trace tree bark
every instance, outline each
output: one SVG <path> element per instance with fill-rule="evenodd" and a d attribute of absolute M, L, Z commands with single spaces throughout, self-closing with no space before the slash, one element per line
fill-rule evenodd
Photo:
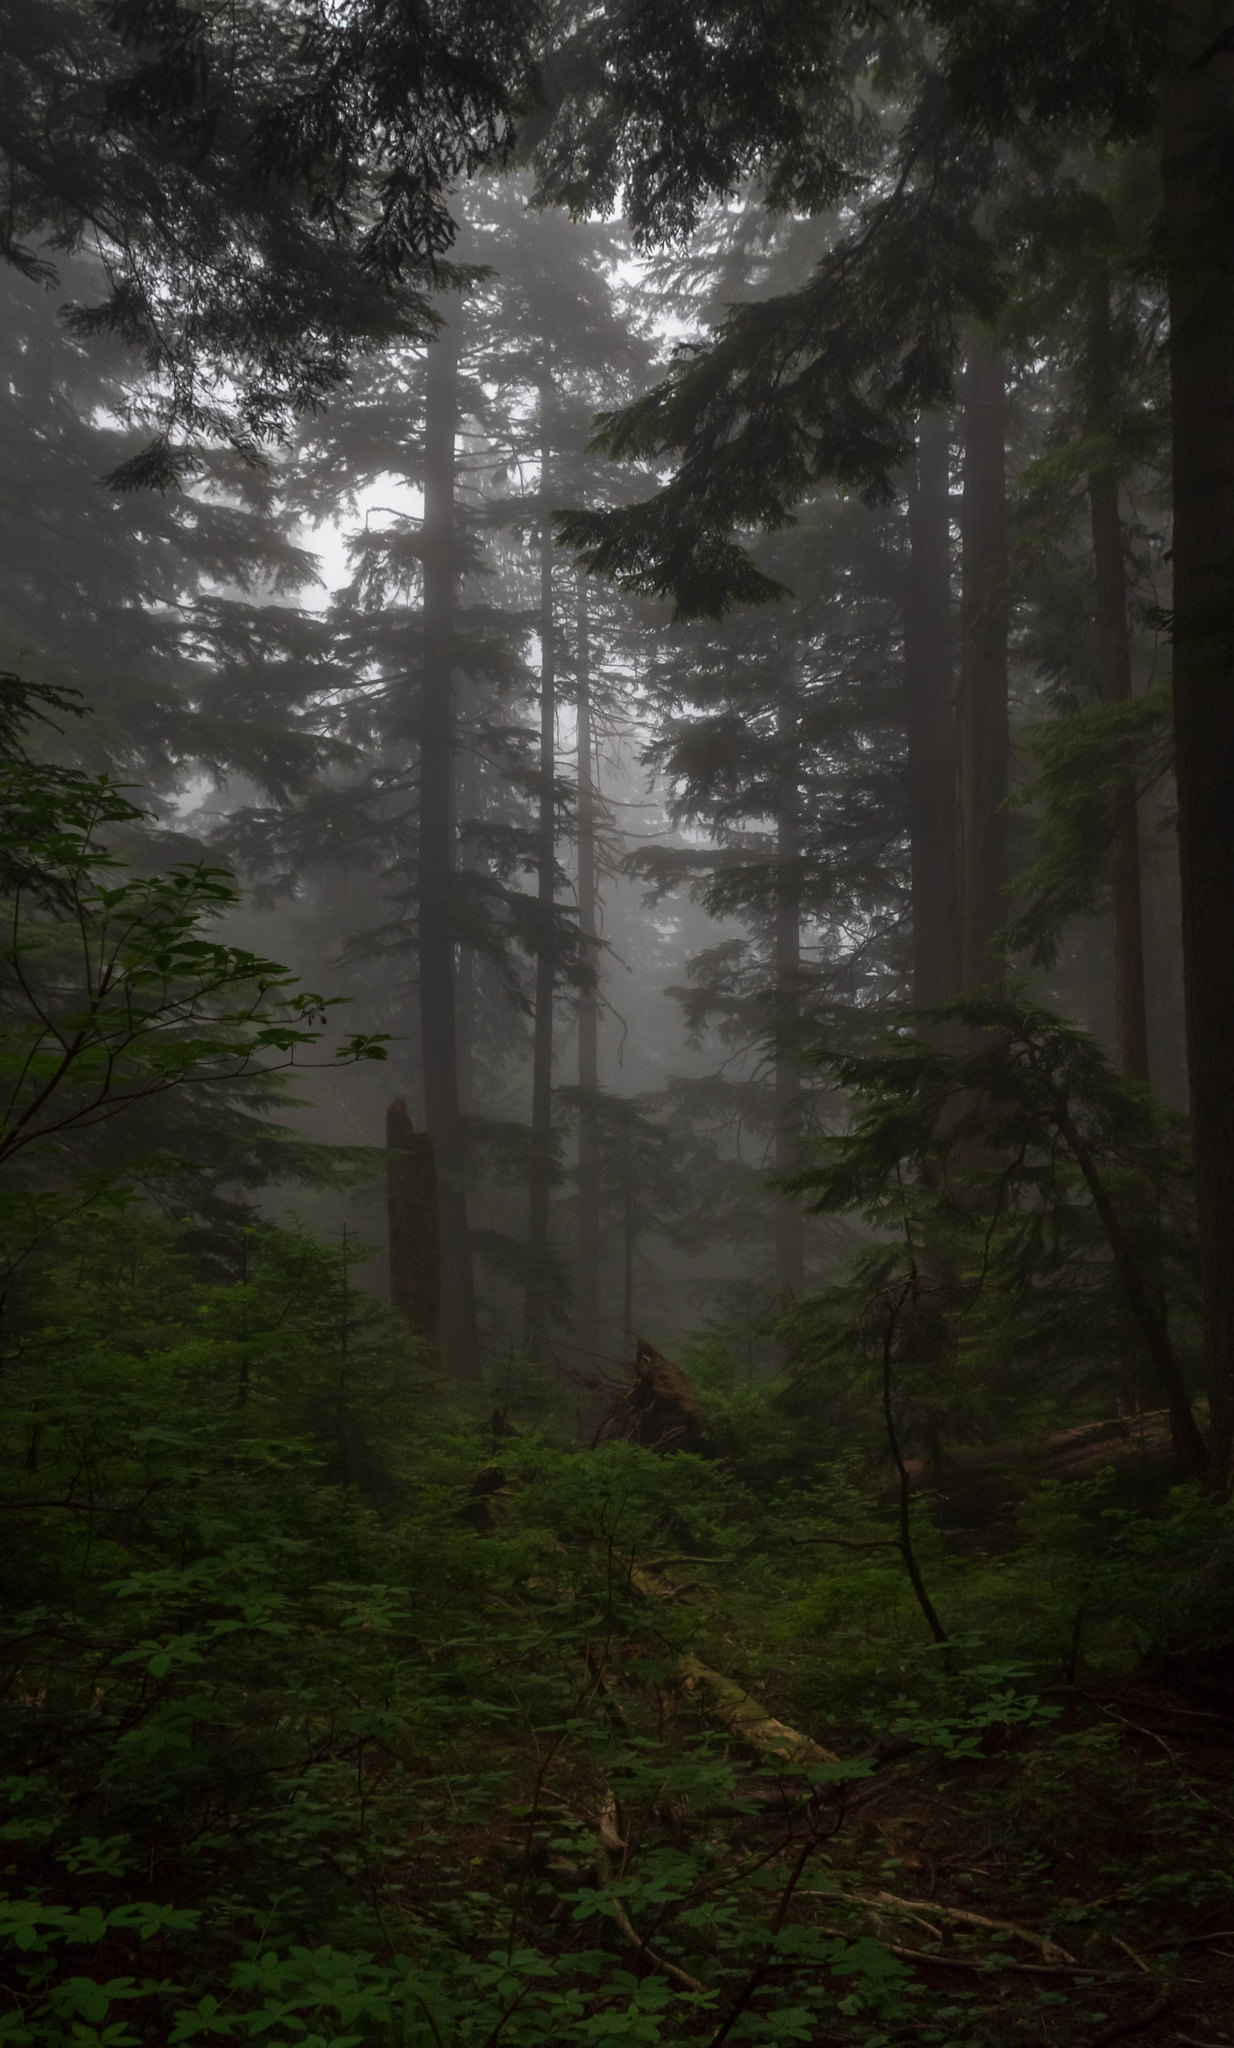
<path fill-rule="evenodd" d="M 475 1066 L 477 1007 L 477 956 L 473 947 L 460 943 L 455 948 L 455 997 L 459 1108 L 463 1118 L 473 1114 L 475 1099 Z M 461 862 L 460 827 L 474 812 L 477 800 L 474 784 L 474 768 L 465 755 L 461 760 L 456 757 L 451 796 L 451 837 Z"/>
<path fill-rule="evenodd" d="M 961 925 L 960 976 L 963 991 L 973 991 L 1001 977 L 1006 968 L 993 939 L 1008 916 L 1005 889 L 1007 874 L 1006 819 L 1002 807 L 1008 788 L 1008 639 L 1009 609 L 1005 466 L 1007 412 L 1004 358 L 976 340 L 969 351 L 963 387 L 964 467 L 962 522 L 962 637 L 957 708 L 959 803 L 958 893 Z"/>
<path fill-rule="evenodd" d="M 903 624 L 908 759 L 913 1001 L 922 1008 L 955 1000 L 960 988 L 960 942 L 956 875 L 957 813 L 956 712 L 951 584 L 950 435 L 945 413 L 923 419 L 908 497 L 910 555 L 904 591 Z"/>
<path fill-rule="evenodd" d="M 1130 761 L 1112 803 L 1110 868 L 1113 911 L 1115 1040 L 1118 1063 L 1129 1077 L 1146 1083 L 1149 1078 L 1148 1036 L 1138 803 L 1134 766 Z M 1131 653 L 1118 470 L 1109 462 L 1090 475 L 1088 489 L 1095 568 L 1099 671 L 1102 700 L 1107 703 L 1125 702 L 1132 694 Z M 1114 371 L 1108 278 L 1103 274 L 1096 280 L 1089 339 L 1090 433 L 1108 437 L 1113 431 Z"/>
<path fill-rule="evenodd" d="M 635 1259 L 636 1231 L 633 1147 L 628 1124 L 622 1135 L 622 1190 L 623 1276 L 622 1313 L 623 1357 L 628 1358 L 632 1354 L 633 1340 L 634 1267 Z"/>
<path fill-rule="evenodd" d="M 424 578 L 418 881 L 421 1050 L 426 1118 L 437 1162 L 441 1287 L 441 1338 L 445 1369 L 458 1380 L 476 1381 L 480 1376 L 471 1249 L 464 1180 L 465 1158 L 460 1110 L 455 1001 L 455 966 L 450 900 L 453 859 L 452 784 L 454 761 L 453 676 L 456 579 L 455 494 L 459 329 L 457 323 L 445 327 L 427 351 L 423 548 Z"/>
<path fill-rule="evenodd" d="M 800 926 L 801 922 L 799 772 L 796 706 L 785 702 L 779 707 L 778 720 L 782 759 L 777 811 L 777 875 L 774 936 L 775 1022 L 777 1035 L 774 1072 L 774 1162 L 777 1175 L 792 1174 L 799 1162 L 801 1130 L 801 1076 L 795 1041 L 800 1008 L 801 986 Z M 799 1200 L 779 1190 L 775 1196 L 775 1266 L 777 1290 L 795 1300 L 804 1292 L 804 1218 Z"/>
<path fill-rule="evenodd" d="M 423 1348 L 424 1364 L 440 1369 L 441 1270 L 436 1173 L 433 1142 L 429 1133 L 417 1133 L 401 1097 L 389 1105 L 386 1122 L 389 1279 L 390 1300 Z"/>
<path fill-rule="evenodd" d="M 1234 1033 L 1234 482 L 1234 268 L 1229 259 L 1230 224 L 1234 217 L 1234 52 L 1219 47 L 1230 13 L 1212 0 L 1172 0 L 1173 67 L 1166 98 L 1162 163 L 1171 330 L 1170 343 L 1173 431 L 1174 706 L 1187 1034 L 1211 1427 L 1210 1472 L 1214 1484 L 1224 1485 L 1234 1436 L 1234 1095 L 1230 1067 Z"/>
<path fill-rule="evenodd" d="M 581 1351 L 592 1353 L 599 1349 L 601 1314 L 600 1279 L 601 1232 L 600 1159 L 596 1101 L 599 1085 L 599 985 L 594 981 L 581 990 L 577 1010 L 579 1108 L 577 1179 L 576 1275 L 576 1341 Z M 596 846 L 597 800 L 593 753 L 588 596 L 586 578 L 580 570 L 577 589 L 577 679 L 576 683 L 579 931 L 586 965 L 595 974 L 599 974 Z"/>
<path fill-rule="evenodd" d="M 533 1054 L 531 1137 L 532 1148 L 528 1214 L 528 1274 L 525 1303 L 524 1342 L 529 1356 L 538 1356 L 544 1346 L 548 1299 L 549 1214 L 553 1164 L 552 1135 L 552 1062 L 555 983 L 554 927 L 556 846 L 555 770 L 556 766 L 556 697 L 553 559 L 554 538 L 551 523 L 551 386 L 546 378 L 539 386 L 541 457 L 541 503 L 539 636 L 540 642 L 540 737 L 537 860 L 538 933 Z"/>

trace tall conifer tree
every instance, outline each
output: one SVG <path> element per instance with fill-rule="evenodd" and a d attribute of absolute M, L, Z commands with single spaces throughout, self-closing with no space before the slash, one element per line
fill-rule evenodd
<path fill-rule="evenodd" d="M 1007 918 L 1006 888 L 1008 877 L 1005 810 L 1010 748 L 1008 713 L 1008 549 L 1006 519 L 1007 372 L 1003 355 L 976 337 L 970 343 L 963 385 L 964 476 L 961 521 L 961 640 L 957 708 L 959 795 L 958 818 L 961 987 L 972 991 L 999 977 L 1004 968 L 994 937 Z"/>
<path fill-rule="evenodd" d="M 923 1007 L 953 1001 L 960 988 L 960 938 L 958 892 L 958 784 L 956 755 L 955 642 L 952 594 L 949 420 L 940 412 L 922 421 L 908 487 L 908 551 L 903 606 L 905 717 L 908 757 L 913 1000 Z"/>
<path fill-rule="evenodd" d="M 456 313 L 429 349 L 425 394 L 424 493 L 418 859 L 418 966 L 421 1051 L 426 1120 L 435 1145 L 442 1272 L 442 1348 L 447 1371 L 466 1382 L 479 1377 L 474 1288 L 466 1200 L 459 1086 L 454 933 L 450 910 L 453 882 L 455 714 L 454 701 L 456 587 L 458 575 L 455 486 L 461 317 Z"/>

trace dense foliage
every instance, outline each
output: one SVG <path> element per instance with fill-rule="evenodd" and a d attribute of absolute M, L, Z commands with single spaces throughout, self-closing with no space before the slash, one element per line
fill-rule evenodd
<path fill-rule="evenodd" d="M 1229 1907 L 1223 1819 L 1204 1778 L 1127 1736 L 1120 1692 L 1130 1661 L 1209 1644 L 1227 1628 L 1229 1513 L 1183 1493 L 1150 1509 L 1100 1479 L 1039 1495 L 1009 1551 L 959 1554 L 914 1510 L 915 1553 L 955 1650 L 941 1665 L 864 1475 L 862 1450 L 801 1449 L 798 1426 L 763 1397 L 713 1395 L 720 1460 L 492 1437 L 418 1382 L 406 1341 L 358 1297 L 341 1257 L 270 1226 L 250 1233 L 242 1281 L 235 1241 L 208 1244 L 123 1208 L 95 1212 L 11 1313 L 5 1367 L 5 1666 L 7 2039 L 22 2042 L 558 2040 L 879 2040 L 910 2024 L 924 2041 L 1002 2043 L 1022 2024 L 1053 2040 L 1070 1952 L 1091 2023 L 1125 2006 L 1126 1946 L 1149 1953 L 1163 1983 L 1188 1938 Z M 957 1906 L 950 1996 L 913 1959 L 938 1938 L 893 1901 L 916 1897 L 941 1842 L 979 1872 Z M 1041 1981 L 1006 1974 L 1028 1940 L 1046 1948 Z M 1076 1802 L 1089 1816 L 1082 1868 L 1074 1857 Z"/>

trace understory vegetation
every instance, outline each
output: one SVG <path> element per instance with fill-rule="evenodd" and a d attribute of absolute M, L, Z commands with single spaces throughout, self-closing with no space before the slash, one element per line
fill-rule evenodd
<path fill-rule="evenodd" d="M 0 2039 L 31 2048 L 131 2048 L 211 2039 L 331 2048 L 616 2042 L 1054 2043 L 1109 2039 L 1175 2008 L 1220 2018 L 1229 1989 L 1229 1646 L 1234 1629 L 1234 1509 L 1213 1489 L 1175 1483 L 1162 1412 L 1049 1432 L 1084 1406 L 1102 1411 L 1137 1313 L 1143 1371 L 1158 1328 L 1187 1403 L 1195 1313 L 1186 1239 L 1165 1217 L 1186 1202 L 1186 1156 L 1170 1126 L 1079 1029 L 1006 997 L 976 999 L 918 1035 L 818 1053 L 854 1106 L 797 1186 L 816 1209 L 868 1220 L 848 1274 L 779 1316 L 780 1372 L 751 1379 L 730 1341 L 703 1333 L 675 1365 L 641 1343 L 631 1381 L 522 1369 L 463 1402 L 407 1322 L 361 1285 L 365 1250 L 236 1206 L 191 1156 L 234 1176 L 246 1149 L 290 1142 L 270 1118 L 293 1060 L 380 1060 L 384 1046 L 359 1034 L 322 1048 L 332 1005 L 212 933 L 234 894 L 216 869 L 137 875 L 122 846 L 140 816 L 112 786 L 28 753 L 29 726 L 65 704 L 10 677 L 6 805 L 12 920 L 3 987 L 9 1181 L 3 1201 L 0 1733 L 6 1975 Z M 134 1152 L 121 1176 L 99 1138 L 165 1099 L 178 1106 L 188 1158 Z M 304 1174 L 328 1182 L 364 1163 L 292 1146 Z M 933 1041 L 948 1021 L 971 1034 L 968 1051 Z"/>
<path fill-rule="evenodd" d="M 6 1996 L 0 2038 L 16 2043 L 510 2043 L 720 2041 L 1000 2044 L 1086 2040 L 1170 1995 L 1220 2026 L 1231 1982 L 1219 1935 L 1231 1917 L 1226 1641 L 1234 1624 L 1232 1511 L 1141 1466 L 1031 1490 L 990 1551 L 949 1532 L 934 1499 L 912 1505 L 912 1553 L 948 1639 L 933 1641 L 904 1567 L 874 1445 L 777 1386 L 731 1392 L 714 1344 L 694 1361 L 715 1449 L 666 1455 L 623 1441 L 582 1449 L 463 1411 L 419 1379 L 405 1338 L 358 1294 L 336 1256 L 272 1226 L 252 1234 L 247 1281 L 227 1275 L 237 1253 L 122 1208 L 77 1222 L 10 1320 L 5 1370 L 3 1707 Z"/>

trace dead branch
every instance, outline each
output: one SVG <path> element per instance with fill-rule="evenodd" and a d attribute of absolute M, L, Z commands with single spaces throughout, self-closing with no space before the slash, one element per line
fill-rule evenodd
<path fill-rule="evenodd" d="M 617 1925 L 627 1940 L 651 1966 L 693 1993 L 704 1994 L 705 1986 L 686 1971 L 651 1949 L 638 1933 L 618 1898 L 610 1892 L 606 1902 Z M 628 1845 L 618 1830 L 616 1802 L 609 1798 L 598 1815 L 597 1829 L 599 1840 L 596 1853 L 596 1869 L 602 1885 L 610 1885 L 614 1876 L 609 1853 L 624 1853 Z"/>
<path fill-rule="evenodd" d="M 1126 1973 L 1112 1973 L 1075 1964 L 1068 1966 L 1052 1964 L 1012 1963 L 999 1959 L 997 1968 L 991 1968 L 991 1958 L 980 1959 L 955 1956 L 942 1950 L 921 1951 L 885 1941 L 881 1945 L 890 1953 L 900 1958 L 937 1966 L 977 1973 L 990 1978 L 1013 1974 L 1053 1977 L 1065 1977 L 1084 1982 L 1118 1983 L 1131 1981 Z M 847 1941 L 851 1939 L 851 1930 L 824 1925 L 818 1931 Z M 803 1893 L 799 1896 L 828 1896 L 834 1900 L 837 1895 Z M 795 1958 L 792 1967 L 800 1967 L 800 1961 Z M 1095 2044 L 1087 2044 L 1087 2048 L 1095 2048 Z"/>
<path fill-rule="evenodd" d="M 926 1915 L 940 1917 L 993 1931 L 1006 1932 L 1039 1949 L 1047 1961 L 1058 1962 L 1075 1965 L 1076 1959 L 1060 1945 L 1045 1937 L 1011 1922 L 986 1916 L 971 1910 L 932 1901 L 906 1900 L 883 1891 L 872 1894 L 856 1894 L 859 1898 Z"/>

